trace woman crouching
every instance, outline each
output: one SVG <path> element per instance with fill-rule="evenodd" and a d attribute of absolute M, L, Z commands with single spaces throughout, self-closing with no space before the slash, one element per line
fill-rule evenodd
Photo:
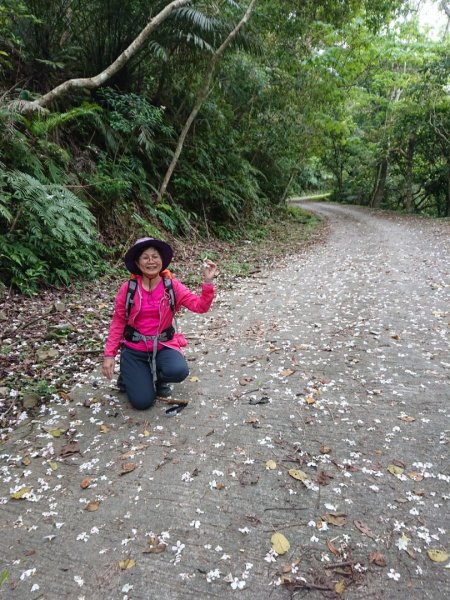
<path fill-rule="evenodd" d="M 209 260 L 204 263 L 203 281 L 200 295 L 195 294 L 166 270 L 174 255 L 170 245 L 163 241 L 148 237 L 137 240 L 125 255 L 125 266 L 136 277 L 122 284 L 116 297 L 114 312 L 104 350 L 103 375 L 109 379 L 113 377 L 116 356 L 120 348 L 120 372 L 118 380 L 119 389 L 125 392 L 133 407 L 141 410 L 149 408 L 155 403 L 156 397 L 170 397 L 171 391 L 169 384 L 183 381 L 189 375 L 189 369 L 181 348 L 188 344 L 182 334 L 175 331 L 173 324 L 175 314 L 182 306 L 196 313 L 208 312 L 214 297 L 214 287 L 213 280 L 217 272 L 216 264 Z"/>

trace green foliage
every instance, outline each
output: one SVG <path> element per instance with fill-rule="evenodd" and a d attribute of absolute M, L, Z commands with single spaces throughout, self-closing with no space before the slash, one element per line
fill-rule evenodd
<path fill-rule="evenodd" d="M 0 230 L 2 234 L 0 241 L 0 273 L 2 280 L 11 283 L 24 293 L 34 294 L 40 284 L 66 284 L 80 276 L 94 276 L 98 249 L 94 219 L 82 200 L 62 186 L 55 184 L 44 184 L 31 176 L 19 171 L 0 170 L 0 191 L 1 205 Z"/>

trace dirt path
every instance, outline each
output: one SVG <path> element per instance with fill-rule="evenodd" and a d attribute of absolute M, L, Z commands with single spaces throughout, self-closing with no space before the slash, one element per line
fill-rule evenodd
<path fill-rule="evenodd" d="M 440 598 L 449 585 L 449 559 L 436 563 L 428 557 L 443 558 L 450 550 L 450 470 L 449 465 L 450 417 L 450 229 L 449 224 L 372 213 L 356 208 L 306 202 L 306 206 L 331 220 L 326 243 L 286 260 L 276 271 L 263 273 L 220 295 L 212 311 L 205 316 L 182 316 L 182 329 L 190 335 L 191 379 L 176 388 L 176 396 L 190 400 L 189 406 L 174 418 L 166 417 L 164 404 L 142 414 L 129 409 L 125 401 L 95 373 L 74 391 L 70 402 L 52 405 L 36 419 L 25 421 L 0 448 L 2 461 L 0 491 L 0 597 L 11 599 L 162 599 L 174 600 L 222 598 L 268 599 L 301 598 L 322 598 L 324 588 L 343 598 L 412 600 Z M 271 536 L 278 531 L 290 542 L 290 549 L 280 557 L 271 552 Z"/>

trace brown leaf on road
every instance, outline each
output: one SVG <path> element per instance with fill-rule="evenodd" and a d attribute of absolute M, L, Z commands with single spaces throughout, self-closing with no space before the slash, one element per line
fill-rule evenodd
<path fill-rule="evenodd" d="M 122 465 L 122 469 L 120 473 L 120 475 L 122 475 L 126 474 L 135 470 L 137 464 L 130 462 L 126 463 L 123 463 Z"/>
<path fill-rule="evenodd" d="M 317 476 L 316 480 L 319 485 L 323 485 L 324 486 L 329 484 L 331 479 L 333 479 L 333 476 L 329 475 L 325 472 L 324 471 L 320 471 Z"/>
<path fill-rule="evenodd" d="M 354 524 L 357 529 L 372 539 L 375 539 L 375 535 L 368 526 L 368 525 L 358 520 L 354 520 Z"/>
<path fill-rule="evenodd" d="M 338 548 L 328 539 L 326 540 L 326 544 L 330 552 L 336 556 L 340 556 L 340 552 Z"/>
<path fill-rule="evenodd" d="M 320 448 L 320 453 L 323 454 L 330 454 L 332 450 L 331 449 L 330 447 L 323 445 Z"/>
<path fill-rule="evenodd" d="M 70 442 L 61 448 L 60 453 L 59 452 L 60 457 L 65 458 L 74 454 L 81 454 L 79 447 L 78 442 Z"/>
<path fill-rule="evenodd" d="M 242 386 L 244 386 L 253 381 L 253 377 L 250 377 L 246 376 L 248 377 L 243 377 L 239 380 L 239 384 Z"/>
<path fill-rule="evenodd" d="M 383 554 L 379 552 L 372 552 L 369 556 L 369 562 L 370 562 L 378 566 L 382 567 L 386 566 L 386 562 L 385 558 Z"/>
<path fill-rule="evenodd" d="M 337 526 L 337 527 L 341 527 L 346 524 L 347 520 L 347 515 L 344 513 L 325 513 L 321 518 L 329 524 L 331 524 Z"/>
<path fill-rule="evenodd" d="M 81 481 L 80 486 L 83 489 L 87 489 L 90 485 L 92 481 L 92 478 L 88 476 L 89 477 L 86 477 Z"/>
<path fill-rule="evenodd" d="M 167 547 L 167 545 L 163 543 L 159 543 L 161 544 L 150 546 L 149 548 L 142 551 L 143 554 L 157 554 L 161 553 L 165 551 Z"/>
<path fill-rule="evenodd" d="M 89 512 L 93 512 L 97 511 L 101 503 L 99 500 L 95 500 L 97 501 L 92 501 L 90 502 L 86 505 L 85 510 Z"/>
<path fill-rule="evenodd" d="M 289 369 L 285 369 L 281 371 L 280 374 L 283 377 L 287 377 L 295 373 L 295 370 Z"/>

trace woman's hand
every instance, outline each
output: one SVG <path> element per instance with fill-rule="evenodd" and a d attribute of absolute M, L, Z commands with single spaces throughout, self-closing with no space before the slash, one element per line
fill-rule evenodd
<path fill-rule="evenodd" d="M 209 259 L 205 259 L 203 262 L 204 269 L 203 272 L 203 278 L 205 283 L 212 283 L 214 278 L 216 277 L 218 273 L 217 266 L 214 262 Z"/>
<path fill-rule="evenodd" d="M 109 379 L 112 379 L 114 372 L 115 362 L 115 358 L 113 357 L 105 357 L 103 363 L 102 368 L 102 372 L 105 377 Z"/>

